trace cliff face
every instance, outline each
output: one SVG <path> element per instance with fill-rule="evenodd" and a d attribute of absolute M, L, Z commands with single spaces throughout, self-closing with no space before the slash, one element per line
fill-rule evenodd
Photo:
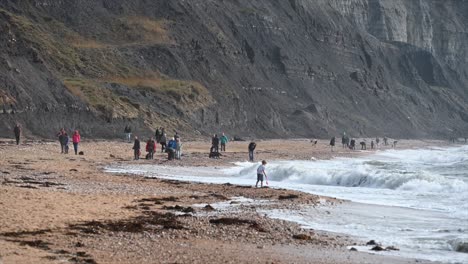
<path fill-rule="evenodd" d="M 191 133 L 209 133 L 223 131 L 242 136 L 282 137 L 291 136 L 326 137 L 346 131 L 354 136 L 435 137 L 466 131 L 468 127 L 467 16 L 468 4 L 461 1 L 408 1 L 350 0 L 228 1 L 200 0 L 148 1 L 101 0 L 19 1 L 7 0 L 0 3 L 0 68 L 0 92 L 7 104 L 15 103 L 19 112 L 15 115 L 0 115 L 0 132 L 6 133 L 17 119 L 32 133 L 47 137 L 61 127 L 81 129 L 84 134 L 96 137 L 111 137 L 120 132 L 126 123 L 143 132 L 162 126 Z"/>

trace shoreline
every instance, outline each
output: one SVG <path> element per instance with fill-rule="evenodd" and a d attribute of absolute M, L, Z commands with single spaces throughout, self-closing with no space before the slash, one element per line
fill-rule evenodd
<path fill-rule="evenodd" d="M 256 212 L 259 205 L 245 205 L 240 212 L 224 214 L 216 210 L 214 215 L 205 215 L 207 208 L 193 208 L 194 203 L 212 204 L 240 196 L 256 200 L 271 200 L 273 204 L 264 206 L 289 208 L 293 205 L 316 204 L 321 197 L 300 192 L 273 188 L 256 189 L 243 186 L 187 183 L 161 179 L 151 179 L 129 175 L 115 176 L 102 172 L 101 168 L 113 163 L 131 163 L 131 145 L 127 143 L 106 141 L 102 142 L 83 142 L 82 147 L 86 156 L 62 155 L 57 153 L 59 146 L 54 143 L 28 143 L 18 146 L 0 143 L 1 161 L 0 210 L 6 213 L 0 219 L 0 258 L 4 263 L 29 262 L 54 263 L 65 260 L 123 263 L 143 262 L 148 263 L 174 262 L 185 263 L 214 263 L 218 262 L 257 263 L 267 261 L 281 263 L 293 262 L 308 263 L 312 260 L 317 263 L 377 263 L 413 263 L 413 259 L 404 259 L 349 251 L 346 247 L 351 239 L 341 235 L 306 231 L 296 224 L 265 218 Z M 206 142 L 187 142 L 184 146 L 187 154 L 182 161 L 184 166 L 196 164 L 201 167 L 220 166 L 244 159 L 247 153 L 242 151 L 246 142 L 228 144 L 228 152 L 221 161 L 207 159 Z M 299 153 L 290 145 L 298 141 L 262 141 L 258 157 L 272 160 L 286 157 L 290 159 L 305 158 L 309 156 L 330 157 L 327 146 L 311 147 Z M 214 224 L 209 221 L 223 217 L 236 218 L 235 224 Z M 163 162 L 161 154 L 157 154 L 158 161 L 151 163 L 181 166 L 180 162 Z M 297 195 L 298 198 L 279 200 L 280 195 L 286 196 Z M 300 239 L 292 238 L 296 235 L 306 235 Z M 345 152 L 338 154 L 345 156 L 354 154 Z M 122 245 L 116 249 L 116 241 Z M 421 142 L 410 146 L 426 144 Z"/>

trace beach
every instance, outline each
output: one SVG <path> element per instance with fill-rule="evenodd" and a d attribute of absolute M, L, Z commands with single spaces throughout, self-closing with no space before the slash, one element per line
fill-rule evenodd
<path fill-rule="evenodd" d="M 264 211 L 299 211 L 305 206 L 327 211 L 348 202 L 325 194 L 317 195 L 296 190 L 287 190 L 277 185 L 270 188 L 254 188 L 255 174 L 251 186 L 226 181 L 218 184 L 175 180 L 168 177 L 149 177 L 132 173 L 109 173 L 108 169 L 129 166 L 158 166 L 161 175 L 165 174 L 164 167 L 192 171 L 196 168 L 209 174 L 212 169 L 229 169 L 234 163 L 247 161 L 247 142 L 230 142 L 220 159 L 208 159 L 209 142 L 205 141 L 184 142 L 182 161 L 168 161 L 165 154 L 158 153 L 155 160 L 133 161 L 132 143 L 117 141 L 85 141 L 79 145 L 85 155 L 61 154 L 58 142 L 48 141 L 28 141 L 16 147 L 11 139 L 2 139 L 0 143 L 0 212 L 0 263 L 57 263 L 61 262 L 84 263 L 366 263 L 415 263 L 414 259 L 354 251 L 350 247 L 358 248 L 366 245 L 351 236 L 303 226 L 296 222 L 274 217 Z M 371 154 L 374 150 L 362 151 L 351 151 L 338 145 L 332 153 L 326 140 L 321 140 L 314 146 L 309 139 L 257 141 L 256 160 L 278 161 L 291 160 L 306 161 L 339 158 L 356 158 Z M 438 141 L 408 141 L 399 141 L 398 149 L 414 149 L 445 144 Z M 430 263 L 425 260 L 416 260 L 420 263 Z"/>

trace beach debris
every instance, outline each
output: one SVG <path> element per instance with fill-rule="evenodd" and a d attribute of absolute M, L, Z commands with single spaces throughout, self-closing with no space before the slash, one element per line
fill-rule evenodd
<path fill-rule="evenodd" d="M 295 239 L 302 240 L 310 240 L 312 239 L 310 235 L 304 234 L 295 234 L 297 235 L 293 235 L 294 240 Z"/>
<path fill-rule="evenodd" d="M 291 194 L 287 195 L 281 195 L 277 198 L 280 200 L 292 199 L 296 199 L 299 198 L 299 195 Z"/>
<path fill-rule="evenodd" d="M 176 206 L 164 206 L 163 209 L 167 210 L 171 210 L 180 211 L 186 213 L 192 213 L 196 211 L 191 207 L 185 207 L 178 205 L 174 205 Z"/>
<path fill-rule="evenodd" d="M 372 246 L 371 250 L 376 251 L 384 251 L 385 249 L 379 245 L 377 245 L 373 247 Z"/>
<path fill-rule="evenodd" d="M 257 222 L 252 220 L 245 219 L 233 218 L 225 217 L 227 218 L 224 218 L 212 219 L 208 221 L 213 224 L 234 225 L 238 225 L 249 224 L 253 225 L 258 223 Z"/>
<path fill-rule="evenodd" d="M 394 247 L 396 246 L 389 246 L 384 249 L 387 251 L 398 251 L 401 249 Z"/>

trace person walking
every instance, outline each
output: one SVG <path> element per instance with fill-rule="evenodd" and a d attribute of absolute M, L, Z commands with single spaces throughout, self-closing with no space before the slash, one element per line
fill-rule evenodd
<path fill-rule="evenodd" d="M 218 134 L 214 134 L 213 138 L 212 139 L 212 146 L 214 147 L 214 151 L 217 152 L 219 152 L 219 145 L 220 141 L 217 135 Z"/>
<path fill-rule="evenodd" d="M 78 130 L 75 130 L 74 135 L 73 133 L 72 139 L 75 155 L 78 155 L 78 146 L 81 140 L 81 137 Z"/>
<path fill-rule="evenodd" d="M 180 160 L 181 158 L 182 151 L 182 147 L 181 138 L 179 137 L 177 138 L 176 139 L 176 159 Z"/>
<path fill-rule="evenodd" d="M 333 138 L 330 140 L 331 151 L 333 152 L 333 149 L 335 145 L 336 138 L 335 137 L 331 137 Z"/>
<path fill-rule="evenodd" d="M 124 130 L 125 136 L 125 138 L 130 144 L 131 140 L 131 135 L 132 131 L 130 126 L 128 125 L 127 125 Z"/>
<path fill-rule="evenodd" d="M 155 132 L 155 139 L 158 144 L 160 141 L 161 133 L 158 127 Z"/>
<path fill-rule="evenodd" d="M 68 154 L 69 150 L 69 143 L 70 139 L 67 133 L 65 131 L 63 139 L 64 140 L 63 144 L 65 149 L 65 154 Z"/>
<path fill-rule="evenodd" d="M 226 145 L 228 141 L 228 137 L 224 134 L 226 133 L 222 133 L 222 135 L 220 139 L 221 147 L 221 151 L 224 151 L 225 153 L 226 149 Z"/>
<path fill-rule="evenodd" d="M 20 141 L 21 131 L 21 125 L 18 123 L 17 123 L 14 128 L 14 133 L 16 141 L 16 145 L 19 145 Z"/>
<path fill-rule="evenodd" d="M 134 151 L 134 160 L 139 160 L 141 152 L 141 146 L 140 141 L 136 135 L 135 137 L 133 149 Z"/>
<path fill-rule="evenodd" d="M 163 133 L 160 138 L 160 142 L 159 142 L 161 146 L 161 153 L 163 153 L 166 149 L 166 135 L 167 134 Z M 163 128 L 162 131 L 164 130 Z"/>
<path fill-rule="evenodd" d="M 65 152 L 65 146 L 66 138 L 65 140 L 66 133 L 64 129 L 65 128 L 62 128 L 57 135 L 61 146 L 61 154 L 64 154 Z"/>
<path fill-rule="evenodd" d="M 252 141 L 248 146 L 249 156 L 249 161 L 252 162 L 254 161 L 254 151 L 256 147 L 256 143 Z"/>
<path fill-rule="evenodd" d="M 258 184 L 260 181 L 261 187 L 261 188 L 263 187 L 264 175 L 267 181 L 266 168 L 267 161 L 263 160 L 261 165 L 257 168 L 257 181 L 255 187 L 258 188 Z"/>

